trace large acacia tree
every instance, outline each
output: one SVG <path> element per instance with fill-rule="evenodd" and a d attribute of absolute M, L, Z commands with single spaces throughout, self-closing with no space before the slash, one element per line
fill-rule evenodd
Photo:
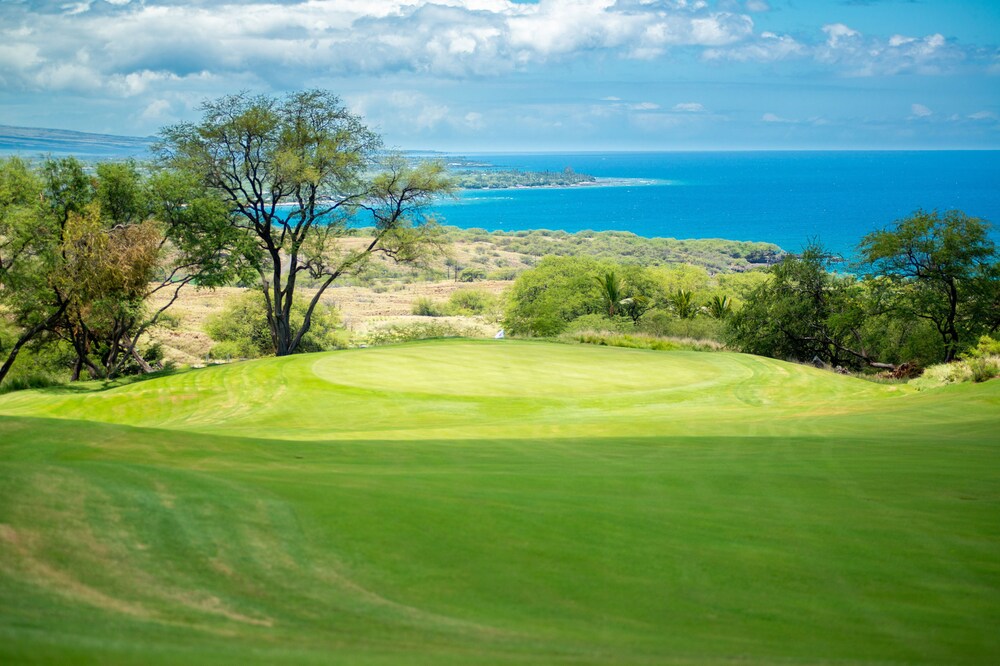
<path fill-rule="evenodd" d="M 329 92 L 316 90 L 292 93 L 282 98 L 242 93 L 203 103 L 201 122 L 174 125 L 163 130 L 157 150 L 161 164 L 190 173 L 222 199 L 230 211 L 230 225 L 240 236 L 236 249 L 245 272 L 254 276 L 264 294 L 269 327 L 277 356 L 294 353 L 310 326 L 312 314 L 325 290 L 339 277 L 359 271 L 373 255 L 380 253 L 402 262 L 419 259 L 436 238 L 434 227 L 421 213 L 434 196 L 451 189 L 442 164 L 430 163 L 413 166 L 398 157 L 386 157 L 379 137 Z M 316 288 L 308 302 L 302 324 L 292 324 L 292 309 L 302 277 L 307 277 Z M 363 244 L 342 242 L 352 227 L 370 226 L 372 231 Z"/>

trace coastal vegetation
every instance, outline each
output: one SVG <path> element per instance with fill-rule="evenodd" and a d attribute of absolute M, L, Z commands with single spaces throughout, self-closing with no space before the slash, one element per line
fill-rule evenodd
<path fill-rule="evenodd" d="M 482 168 L 472 169 L 454 169 L 449 172 L 452 181 L 457 188 L 474 190 L 479 189 L 497 189 L 535 187 L 569 187 L 583 185 L 592 185 L 598 182 L 597 178 L 591 175 L 576 173 L 570 166 L 561 171 L 544 171 L 540 172 L 511 169 Z"/>

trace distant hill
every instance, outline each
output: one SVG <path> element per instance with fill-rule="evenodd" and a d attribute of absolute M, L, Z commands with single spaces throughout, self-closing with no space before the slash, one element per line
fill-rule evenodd
<path fill-rule="evenodd" d="M 75 155 L 83 159 L 102 159 L 132 157 L 140 157 L 146 154 L 154 139 L 150 137 L 137 137 L 102 134 L 43 128 L 31 128 L 0 125 L 0 155 L 18 154 L 28 158 L 42 154 L 63 155 Z"/>

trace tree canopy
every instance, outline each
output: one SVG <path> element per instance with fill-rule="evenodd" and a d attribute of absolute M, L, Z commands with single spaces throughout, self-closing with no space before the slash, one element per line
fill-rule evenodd
<path fill-rule="evenodd" d="M 940 336 L 943 346 L 943 360 L 949 361 L 955 358 L 964 345 L 974 342 L 981 334 L 995 332 L 1000 324 L 1000 270 L 995 243 L 989 237 L 990 223 L 955 210 L 940 213 L 921 210 L 887 228 L 866 235 L 858 247 L 869 277 L 884 276 L 897 288 L 886 306 L 901 314 L 931 321 Z"/>
<path fill-rule="evenodd" d="M 412 166 L 397 156 L 384 154 L 381 139 L 343 106 L 337 97 L 326 91 L 310 90 L 280 97 L 240 93 L 204 103 L 201 122 L 176 124 L 163 130 L 157 148 L 160 164 L 189 175 L 218 196 L 228 210 L 230 227 L 238 233 L 235 254 L 246 280 L 254 280 L 264 296 L 269 328 L 278 356 L 295 352 L 310 327 L 312 314 L 323 293 L 339 277 L 362 270 L 373 254 L 380 253 L 399 261 L 418 261 L 436 241 L 435 225 L 423 215 L 425 207 L 438 195 L 452 190 L 442 164 L 434 162 Z M 307 305 L 301 323 L 293 323 L 292 311 L 301 278 L 310 280 L 317 288 Z M 341 242 L 352 226 L 371 226 L 372 238 L 362 245 Z"/>

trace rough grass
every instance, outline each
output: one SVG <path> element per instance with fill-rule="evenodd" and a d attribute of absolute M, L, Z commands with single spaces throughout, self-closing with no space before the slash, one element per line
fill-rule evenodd
<path fill-rule="evenodd" d="M 0 397 L 0 584 L 0 662 L 460 664 L 634 664 L 995 663 L 1000 657 L 1000 450 L 1000 381 L 915 392 L 756 357 L 505 341 L 430 342 L 235 364 L 179 373 L 109 389 L 98 386 L 26 391 Z"/>

